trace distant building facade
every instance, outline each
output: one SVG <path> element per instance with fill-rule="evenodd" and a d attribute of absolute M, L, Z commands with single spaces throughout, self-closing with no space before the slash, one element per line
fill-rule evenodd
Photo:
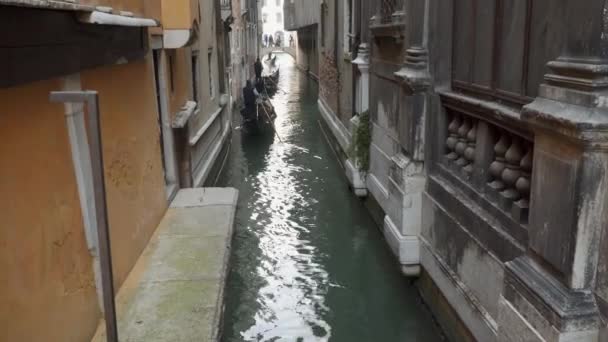
<path fill-rule="evenodd" d="M 262 9 L 261 13 L 263 25 L 263 41 L 265 44 L 267 37 L 272 36 L 274 44 L 280 44 L 280 46 L 285 47 L 289 45 L 289 35 L 284 30 L 283 0 L 262 0 Z"/>
<path fill-rule="evenodd" d="M 284 27 L 286 31 L 295 31 L 296 63 L 299 69 L 305 71 L 314 78 L 318 80 L 319 74 L 319 52 L 318 48 L 319 40 L 319 34 L 320 12 L 321 0 L 304 1 L 300 0 L 285 0 L 283 4 L 284 12 Z"/>
<path fill-rule="evenodd" d="M 237 106 L 242 104 L 242 89 L 245 85 L 247 80 L 253 79 L 254 73 L 253 65 L 260 52 L 260 48 L 262 33 L 262 19 L 259 15 L 261 12 L 261 3 L 257 0 L 232 0 L 232 15 L 234 20 L 231 26 L 231 36 L 232 90 L 232 96 Z"/>
<path fill-rule="evenodd" d="M 0 204 L 4 208 L 0 236 L 3 280 L 0 284 L 2 335 L 7 341 L 83 341 L 91 339 L 101 317 L 98 245 L 89 205 L 93 193 L 81 168 L 88 160 L 78 151 L 84 142 L 66 122 L 66 117 L 83 112 L 83 108 L 49 102 L 49 92 L 93 90 L 98 92 L 103 147 L 104 169 L 111 240 L 115 288 L 119 289 L 149 240 L 175 193 L 180 187 L 195 187 L 214 183 L 230 139 L 231 115 L 225 52 L 227 42 L 221 18 L 215 15 L 220 9 L 219 1 L 176 0 L 94 1 L 0 1 L 0 25 L 7 34 L 2 37 L 3 52 L 0 56 L 0 132 L 5 141 L 0 148 L 0 192 L 4 194 Z"/>

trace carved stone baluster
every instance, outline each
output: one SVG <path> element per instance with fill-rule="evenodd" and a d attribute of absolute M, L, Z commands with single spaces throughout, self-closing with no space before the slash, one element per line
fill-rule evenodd
<path fill-rule="evenodd" d="M 393 12 L 394 12 L 395 8 L 395 0 L 382 0 L 381 3 L 381 13 L 382 23 L 386 23 L 391 21 Z"/>
<path fill-rule="evenodd" d="M 458 115 L 454 115 L 448 127 L 448 133 L 449 135 L 446 141 L 446 145 L 448 152 L 446 156 L 449 161 L 455 161 L 458 157 L 455 151 L 455 148 L 458 141 L 458 128 L 460 127 L 461 123 L 460 117 Z"/>
<path fill-rule="evenodd" d="M 405 8 L 405 1 L 403 0 L 397 0 L 395 3 L 395 10 L 393 14 L 392 15 L 392 22 L 395 23 L 403 23 L 405 20 L 406 15 Z"/>
<path fill-rule="evenodd" d="M 382 24 L 382 10 L 383 6 L 382 2 L 376 2 L 375 5 L 371 5 L 376 7 L 375 8 L 375 14 L 370 18 L 369 23 L 370 26 L 374 26 Z"/>
<path fill-rule="evenodd" d="M 455 148 L 455 151 L 458 156 L 458 160 L 456 160 L 456 165 L 462 167 L 466 165 L 467 161 L 464 155 L 467 145 L 467 137 L 468 133 L 471 128 L 470 119 L 464 118 L 462 123 L 458 130 L 458 141 Z"/>
<path fill-rule="evenodd" d="M 506 167 L 502 174 L 503 183 L 505 184 L 505 190 L 501 194 L 502 199 L 501 202 L 503 209 L 510 210 L 513 203 L 521 198 L 521 196 L 515 185 L 521 174 L 521 170 L 520 165 L 523 158 L 523 153 L 520 138 L 518 137 L 513 137 L 512 143 L 505 156 L 506 163 Z"/>
<path fill-rule="evenodd" d="M 529 202 L 531 186 L 531 175 L 533 163 L 533 147 L 528 145 L 526 148 L 526 153 L 520 163 L 521 175 L 517 181 L 515 186 L 521 197 L 521 199 L 514 204 L 512 210 L 512 215 L 516 221 L 526 224 L 528 222 L 529 208 Z"/>
<path fill-rule="evenodd" d="M 492 178 L 489 184 L 490 188 L 498 192 L 502 191 L 505 186 L 502 180 L 502 174 L 506 167 L 505 158 L 506 153 L 509 148 L 510 144 L 510 138 L 508 134 L 503 131 L 499 131 L 500 137 L 494 148 L 495 159 L 490 166 L 489 171 Z"/>
<path fill-rule="evenodd" d="M 464 172 L 468 175 L 472 174 L 474 168 L 475 154 L 476 149 L 477 131 L 477 123 L 473 122 L 472 126 L 467 135 L 467 146 L 464 153 L 464 157 L 466 158 L 467 164 L 464 168 Z"/>

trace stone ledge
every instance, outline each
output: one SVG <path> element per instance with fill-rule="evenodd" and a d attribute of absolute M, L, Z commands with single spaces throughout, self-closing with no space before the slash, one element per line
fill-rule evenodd
<path fill-rule="evenodd" d="M 591 290 L 573 290 L 568 288 L 559 281 L 539 267 L 531 258 L 523 256 L 506 263 L 506 271 L 504 296 L 507 301 L 514 303 L 521 302 L 523 298 L 540 313 L 545 320 L 562 332 L 599 329 L 601 323 L 598 306 Z"/>
<path fill-rule="evenodd" d="M 351 160 L 347 159 L 344 164 L 345 168 L 345 173 L 348 180 L 351 185 L 356 196 L 361 197 L 366 197 L 368 194 L 367 188 L 365 180 L 365 175 L 361 171 L 356 168 Z"/>
<path fill-rule="evenodd" d="M 218 205 L 224 205 L 235 206 L 238 195 L 238 191 L 236 189 L 216 188 L 194 188 L 190 189 L 184 189 L 180 190 L 170 206 L 170 208 L 181 208 L 198 207 Z"/>
<path fill-rule="evenodd" d="M 339 142 L 340 146 L 345 153 L 349 150 L 351 142 L 351 138 L 350 134 L 345 126 L 338 120 L 336 116 L 322 98 L 319 98 L 318 102 L 318 106 L 320 110 L 321 115 L 326 122 L 335 138 Z"/>
<path fill-rule="evenodd" d="M 193 187 L 199 187 L 203 186 L 217 161 L 225 145 L 230 143 L 232 131 L 230 122 L 226 122 L 221 128 L 221 136 L 213 141 L 203 157 L 202 155 L 196 166 L 191 170 L 193 174 Z"/>
<path fill-rule="evenodd" d="M 418 266 L 420 263 L 420 242 L 417 235 L 403 235 L 396 226 L 388 215 L 386 215 L 384 221 L 383 233 L 392 252 L 398 259 L 399 263 L 403 266 Z M 408 276 L 418 276 L 418 274 L 405 274 Z"/>
<path fill-rule="evenodd" d="M 223 312 L 223 296 L 228 267 L 238 191 L 231 188 L 181 189 L 116 297 L 119 337 L 123 341 L 218 341 Z M 105 341 L 105 325 L 102 320 L 92 341 Z"/>

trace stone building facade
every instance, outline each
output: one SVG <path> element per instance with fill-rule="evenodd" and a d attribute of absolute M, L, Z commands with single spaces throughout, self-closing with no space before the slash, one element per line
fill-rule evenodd
<path fill-rule="evenodd" d="M 262 36 L 272 36 L 275 44 L 280 40 L 280 47 L 285 47 L 289 46 L 289 35 L 286 34 L 284 30 L 283 4 L 283 0 L 261 0 L 261 20 L 263 25 L 262 32 Z"/>
<path fill-rule="evenodd" d="M 608 163 L 606 152 L 608 113 L 606 106 L 606 2 L 600 0 L 560 2 L 537 0 L 515 2 L 491 1 L 400 0 L 356 1 L 325 1 L 319 6 L 320 78 L 319 106 L 354 191 L 381 210 L 381 227 L 405 275 L 419 276 L 418 287 L 450 339 L 461 341 L 607 341 L 608 217 Z M 354 91 L 352 115 L 369 110 L 371 133 L 369 169 L 361 170 L 351 147 L 357 144 L 354 132 L 361 123 L 357 114 L 351 120 L 339 101 L 346 86 Z M 359 20 L 355 21 L 353 62 L 356 67 L 345 72 L 330 48 L 347 33 L 341 20 L 324 20 L 350 4 Z"/>
<path fill-rule="evenodd" d="M 0 25 L 2 29 L 0 64 L 0 132 L 4 140 L 0 147 L 0 187 L 3 224 L 0 229 L 2 277 L 0 288 L 2 339 L 9 341 L 83 341 L 92 338 L 103 312 L 100 267 L 100 248 L 96 236 L 97 223 L 92 202 L 94 195 L 91 178 L 92 157 L 82 151 L 87 139 L 86 125 L 74 117 L 83 117 L 83 106 L 54 103 L 49 100 L 50 92 L 91 90 L 97 92 L 100 115 L 105 184 L 115 289 L 120 288 L 179 188 L 213 183 L 230 140 L 231 109 L 226 95 L 225 48 L 226 41 L 220 17 L 215 15 L 220 10 L 219 1 L 174 0 L 50 1 L 0 1 Z"/>
<path fill-rule="evenodd" d="M 242 105 L 242 89 L 245 85 L 246 81 L 254 78 L 254 72 L 253 65 L 256 59 L 260 54 L 260 45 L 262 33 L 261 10 L 261 3 L 256 0 L 232 0 L 231 39 L 231 68 L 232 72 L 231 87 L 233 101 L 238 106 Z"/>
<path fill-rule="evenodd" d="M 299 69 L 307 73 L 312 77 L 317 80 L 319 79 L 319 60 L 319 43 L 320 39 L 319 34 L 319 27 L 321 12 L 321 0 L 311 0 L 307 1 L 301 0 L 287 0 L 283 2 L 284 24 L 285 31 L 296 31 L 295 39 L 296 57 L 296 64 Z"/>

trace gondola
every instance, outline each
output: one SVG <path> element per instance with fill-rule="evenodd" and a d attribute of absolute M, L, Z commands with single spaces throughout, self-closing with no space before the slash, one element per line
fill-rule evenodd
<path fill-rule="evenodd" d="M 274 96 L 278 90 L 278 85 L 280 74 L 280 68 L 277 68 L 270 74 L 262 77 L 264 82 L 264 84 L 266 91 L 270 97 Z"/>
<path fill-rule="evenodd" d="M 259 133 L 274 132 L 274 122 L 277 116 L 274 107 L 270 101 L 269 97 L 263 96 L 257 102 L 256 109 L 256 113 L 251 113 L 254 115 L 247 116 L 243 116 L 243 125 L 246 131 L 250 133 Z"/>

